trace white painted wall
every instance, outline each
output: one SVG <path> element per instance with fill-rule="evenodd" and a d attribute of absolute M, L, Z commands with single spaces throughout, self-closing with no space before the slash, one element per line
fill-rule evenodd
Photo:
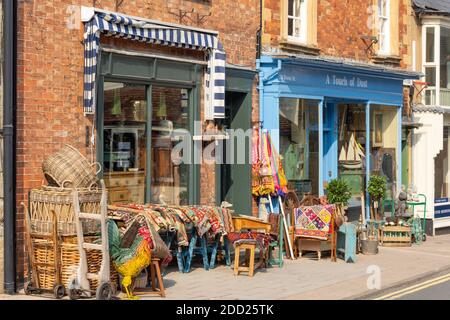
<path fill-rule="evenodd" d="M 434 194 L 435 158 L 443 148 L 443 115 L 430 112 L 417 112 L 413 115 L 419 123 L 424 125 L 414 131 L 413 158 L 413 178 L 414 184 L 417 188 L 418 193 L 422 193 L 426 195 L 427 199 L 427 218 L 433 218 L 434 214 Z M 423 216 L 423 210 L 417 206 L 416 212 L 420 212 L 420 216 Z"/>

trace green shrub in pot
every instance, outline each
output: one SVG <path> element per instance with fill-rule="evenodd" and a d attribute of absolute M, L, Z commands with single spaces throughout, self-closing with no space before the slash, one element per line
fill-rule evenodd
<path fill-rule="evenodd" d="M 379 201 L 383 198 L 385 197 L 387 189 L 387 182 L 385 177 L 383 176 L 376 175 L 372 175 L 369 180 L 367 190 L 370 196 L 371 200 L 374 210 L 377 215 L 378 216 Z"/>
<path fill-rule="evenodd" d="M 327 198 L 328 202 L 335 205 L 337 211 L 335 217 L 335 222 L 338 227 L 344 223 L 345 209 L 348 205 L 349 201 L 352 196 L 351 189 L 347 182 L 341 179 L 332 179 L 326 187 L 327 194 Z"/>

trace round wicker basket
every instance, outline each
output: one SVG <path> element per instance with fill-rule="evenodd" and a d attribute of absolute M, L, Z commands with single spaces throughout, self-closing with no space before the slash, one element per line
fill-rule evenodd
<path fill-rule="evenodd" d="M 43 172 L 50 186 L 56 186 L 70 188 L 89 188 L 98 187 L 98 180 L 97 175 L 100 171 L 101 165 L 97 162 L 90 164 L 88 160 L 75 148 L 67 144 L 59 151 L 48 157 L 43 161 Z"/>

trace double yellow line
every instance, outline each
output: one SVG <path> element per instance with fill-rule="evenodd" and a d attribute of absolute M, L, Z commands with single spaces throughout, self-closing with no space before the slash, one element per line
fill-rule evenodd
<path fill-rule="evenodd" d="M 444 282 L 450 281 L 450 273 L 427 281 L 426 281 L 406 288 L 374 299 L 375 300 L 394 300 L 404 296 L 407 295 L 417 292 Z"/>

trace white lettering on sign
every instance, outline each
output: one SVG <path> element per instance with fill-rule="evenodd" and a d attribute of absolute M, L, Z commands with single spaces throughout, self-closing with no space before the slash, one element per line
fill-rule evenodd
<path fill-rule="evenodd" d="M 325 81 L 325 84 L 328 85 L 342 87 L 363 88 L 368 88 L 368 80 L 365 80 L 358 77 L 353 77 L 349 78 L 345 76 L 341 76 L 331 75 L 327 74 Z"/>

